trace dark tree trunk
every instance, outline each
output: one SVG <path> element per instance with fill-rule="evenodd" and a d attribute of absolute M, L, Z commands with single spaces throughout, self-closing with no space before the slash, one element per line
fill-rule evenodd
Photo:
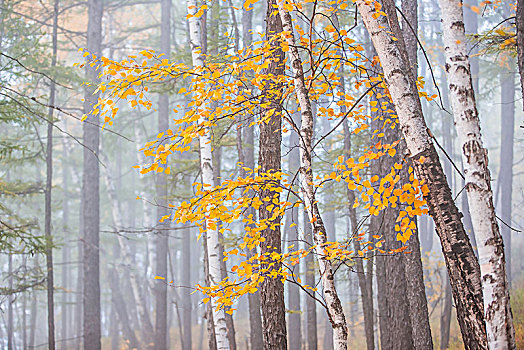
<path fill-rule="evenodd" d="M 420 181 L 424 181 L 428 188 L 424 195 L 430 214 L 434 219 L 449 273 L 460 327 L 466 349 L 485 349 L 487 339 L 483 313 L 483 300 L 480 276 L 480 267 L 472 248 L 461 221 L 461 215 L 456 206 L 430 135 L 423 117 L 421 105 L 414 79 L 404 58 L 407 54 L 402 42 L 391 40 L 389 19 L 394 22 L 395 18 L 373 18 L 374 9 L 363 0 L 357 0 L 357 7 L 370 34 L 381 61 L 388 87 L 397 111 L 399 122 L 411 154 L 410 159 L 416 175 Z"/>
<path fill-rule="evenodd" d="M 9 293 L 7 297 L 7 303 L 8 301 L 7 310 L 7 340 L 8 350 L 14 350 L 14 343 L 15 339 L 14 338 L 13 311 L 14 297 L 12 292 L 13 288 L 13 278 L 12 259 L 12 255 L 8 253 L 8 283 Z M 36 327 L 36 323 L 32 325 Z"/>
<path fill-rule="evenodd" d="M 363 259 L 357 258 L 355 262 L 359 288 L 361 296 L 362 306 L 364 317 L 364 329 L 365 333 L 367 350 L 374 350 L 375 344 L 373 312 L 372 272 L 373 260 L 368 260 L 370 273 L 366 274 L 364 267 Z M 354 251 L 358 251 L 360 249 L 360 245 L 357 239 L 358 231 L 358 224 L 356 210 L 353 206 L 355 199 L 355 193 L 347 188 L 348 206 L 351 230 L 349 239 L 352 239 Z M 351 154 L 351 133 L 346 119 L 343 124 L 344 138 L 344 148 L 346 157 L 349 158 Z"/>
<path fill-rule="evenodd" d="M 317 322 L 316 301 L 310 297 L 306 297 L 307 339 L 307 350 L 317 350 L 318 343 L 317 328 Z M 314 255 L 312 254 L 308 254 L 305 259 L 306 269 L 306 273 L 305 280 L 307 285 L 312 287 L 316 285 L 315 273 L 316 269 Z M 313 246 L 312 229 L 307 213 L 304 210 L 303 214 L 304 232 L 304 238 L 308 247 Z"/>
<path fill-rule="evenodd" d="M 452 295 L 451 286 L 449 282 L 448 274 L 444 273 L 445 277 L 444 284 L 444 289 L 443 304 L 442 311 L 440 319 L 440 338 L 440 349 L 444 350 L 449 348 L 450 330 L 451 317 L 452 309 Z"/>
<path fill-rule="evenodd" d="M 167 348 L 167 315 L 168 311 L 167 296 L 167 272 L 168 234 L 169 220 L 164 221 L 165 217 L 168 213 L 167 198 L 168 194 L 167 181 L 167 176 L 164 172 L 156 174 L 157 211 L 158 229 L 155 236 L 155 249 L 156 253 L 155 266 L 155 274 L 166 278 L 166 280 L 159 279 L 155 281 L 154 286 L 155 329 L 154 346 L 155 350 L 162 350 Z M 170 56 L 171 11 L 171 0 L 161 0 L 161 28 L 160 51 L 168 57 Z M 168 95 L 164 93 L 159 96 L 158 113 L 158 132 L 163 134 L 169 127 L 169 99 Z M 168 166 L 164 164 L 162 167 Z"/>
<path fill-rule="evenodd" d="M 98 161 L 99 139 L 99 125 L 98 118 L 90 113 L 93 105 L 97 103 L 98 94 L 94 94 L 97 78 L 97 73 L 93 67 L 87 66 L 87 80 L 93 84 L 85 87 L 84 112 L 88 117 L 89 122 L 83 124 L 83 135 L 84 151 L 82 198 L 83 206 L 83 270 L 83 350 L 101 350 L 101 325 L 100 292 L 99 249 L 99 226 L 100 222 L 99 211 L 99 165 Z M 102 33 L 102 17 L 103 9 L 102 0 L 88 0 L 88 9 L 87 51 L 100 57 L 101 53 Z"/>
<path fill-rule="evenodd" d="M 405 255 L 405 274 L 407 286 L 406 290 L 412 329 L 412 337 L 415 350 L 420 350 L 433 349 L 433 343 L 431 333 L 425 288 L 418 226 L 416 226 L 411 237 L 407 243 L 410 254 Z M 415 78 L 418 72 L 417 47 L 418 19 L 418 9 L 416 0 L 402 0 L 402 11 L 404 15 L 403 26 L 403 35 L 409 60 Z M 404 176 L 402 182 L 406 184 L 409 180 L 407 171 L 403 171 Z M 398 150 L 405 154 L 405 145 L 402 141 L 402 147 Z M 400 131 L 397 131 L 397 137 L 401 138 Z"/>
<path fill-rule="evenodd" d="M 261 302 L 263 330 L 264 349 L 287 349 L 287 337 L 284 295 L 284 286 L 279 278 L 274 279 L 267 276 L 261 284 Z M 267 123 L 260 123 L 259 156 L 260 173 L 267 173 L 281 170 L 281 115 L 282 107 L 279 94 L 273 91 L 279 91 L 283 88 L 272 81 L 268 81 L 266 89 L 263 93 L 268 104 L 267 109 L 275 111 Z M 268 227 L 262 230 L 261 234 L 265 241 L 261 246 L 261 253 L 269 256 L 272 252 L 281 253 L 280 216 L 272 222 L 268 222 Z M 284 74 L 284 53 L 281 49 L 278 41 L 273 40 L 271 44 L 273 50 L 269 66 L 264 73 L 276 77 Z M 268 0 L 268 11 L 266 15 L 266 33 L 269 38 L 283 30 L 279 15 L 272 15 L 276 0 Z M 259 221 L 269 220 L 272 216 L 272 212 L 267 210 L 269 203 L 265 202 L 259 207 Z M 259 194 L 260 198 L 272 198 L 279 194 L 270 190 L 265 189 Z M 279 270 L 280 264 L 275 264 L 271 269 Z"/>

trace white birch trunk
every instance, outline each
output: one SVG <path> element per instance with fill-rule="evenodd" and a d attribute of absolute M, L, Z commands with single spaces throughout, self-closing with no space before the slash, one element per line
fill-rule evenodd
<path fill-rule="evenodd" d="M 425 123 L 414 77 L 407 62 L 404 57 L 405 51 L 401 41 L 393 39 L 388 19 L 394 22 L 395 18 L 387 18 L 378 14 L 372 2 L 365 0 L 356 0 L 356 4 L 379 56 L 388 88 L 398 116 L 398 121 L 409 151 L 411 163 L 419 180 L 425 182 L 429 190 L 424 196 L 428 204 L 429 212 L 434 220 L 449 274 L 459 322 L 464 343 L 466 349 L 487 349 L 486 329 L 483 314 L 483 300 L 479 265 L 463 226 L 460 214 L 455 204 L 435 148 L 432 143 L 429 130 Z"/>
<path fill-rule="evenodd" d="M 443 36 L 446 60 L 446 69 L 455 124 L 459 141 L 461 146 L 466 188 L 473 227 L 477 243 L 484 301 L 484 311 L 489 349 L 515 349 L 513 322 L 509 304 L 509 294 L 506 279 L 504 247 L 497 221 L 493 204 L 493 196 L 490 184 L 491 179 L 488 167 L 487 149 L 483 148 L 479 119 L 472 82 L 463 17 L 462 0 L 440 0 L 442 14 Z"/>
<path fill-rule="evenodd" d="M 305 83 L 302 62 L 296 46 L 293 31 L 291 15 L 284 8 L 284 1 L 278 1 L 278 8 L 284 31 L 289 32 L 286 36 L 294 78 L 295 89 L 301 110 L 300 148 L 300 181 L 306 210 L 313 227 L 313 237 L 316 248 L 324 297 L 326 301 L 328 315 L 333 329 L 333 342 L 335 350 L 347 350 L 347 326 L 341 303 L 336 290 L 331 261 L 324 259 L 324 249 L 323 245 L 327 240 L 327 233 L 319 212 L 315 197 L 315 190 L 313 185 L 312 156 L 313 115 L 310 101 Z"/>
<path fill-rule="evenodd" d="M 200 163 L 202 178 L 202 184 L 204 189 L 210 189 L 214 182 L 213 177 L 211 131 L 206 117 L 202 116 L 199 119 L 199 123 L 205 131 L 203 135 L 199 137 L 200 153 Z M 189 25 L 189 37 L 192 56 L 193 68 L 204 67 L 204 60 L 200 50 L 202 50 L 200 20 L 194 16 L 198 9 L 196 0 L 187 0 L 187 10 L 188 14 L 193 15 L 188 19 Z M 218 229 L 210 229 L 210 225 L 206 224 L 206 228 L 210 283 L 212 285 L 221 282 L 221 270 L 219 248 L 219 236 Z M 229 342 L 227 336 L 226 318 L 224 309 L 217 309 L 215 300 L 211 297 L 211 303 L 213 310 L 213 317 L 216 340 L 218 350 L 229 349 Z M 197 108 L 206 109 L 206 103 L 204 102 Z"/>

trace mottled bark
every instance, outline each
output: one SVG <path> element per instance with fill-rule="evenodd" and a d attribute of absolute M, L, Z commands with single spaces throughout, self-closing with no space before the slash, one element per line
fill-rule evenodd
<path fill-rule="evenodd" d="M 327 234 L 325 226 L 322 220 L 316 199 L 313 176 L 312 163 L 313 113 L 305 82 L 304 73 L 300 56 L 295 42 L 291 14 L 285 10 L 283 2 L 279 1 L 277 5 L 283 28 L 287 32 L 286 39 L 289 49 L 289 56 L 293 72 L 295 91 L 299 104 L 301 112 L 300 145 L 300 185 L 306 210 L 313 229 L 313 235 L 323 290 L 323 295 L 326 301 L 327 313 L 333 329 L 333 341 L 334 349 L 347 349 L 347 326 L 345 317 L 335 285 L 331 261 L 325 258 L 324 245 L 327 240 Z"/>
<path fill-rule="evenodd" d="M 199 137 L 200 165 L 203 188 L 208 189 L 212 187 L 213 183 L 213 168 L 211 138 L 211 132 L 206 115 L 201 115 L 198 121 L 201 126 L 203 124 L 204 134 Z M 200 21 L 195 15 L 197 11 L 197 4 L 196 0 L 187 0 L 187 10 L 188 14 L 193 15 L 188 19 L 189 25 L 189 36 L 193 67 L 197 70 L 204 66 L 204 58 L 201 51 L 202 47 L 202 41 Z M 209 268 L 208 273 L 210 285 L 216 285 L 221 281 L 220 247 L 219 232 L 206 221 L 207 256 Z M 217 350 L 229 349 L 229 341 L 227 335 L 227 329 L 224 309 L 216 309 L 216 301 L 213 297 L 210 304 L 213 312 L 213 321 Z M 205 103 L 199 108 L 206 108 Z M 213 335 L 210 334 L 210 340 Z"/>
<path fill-rule="evenodd" d="M 433 349 L 433 343 L 432 339 L 424 280 L 418 224 L 413 231 L 411 237 L 407 243 L 409 254 L 404 256 L 405 264 L 406 291 L 411 323 L 413 344 L 415 350 L 420 350 Z M 403 28 L 402 32 L 410 64 L 414 77 L 418 76 L 417 42 L 418 24 L 418 9 L 416 0 L 403 0 L 402 4 L 403 20 L 402 24 Z M 408 174 L 404 168 L 402 181 L 403 185 L 409 181 Z M 405 145 L 402 141 L 399 151 L 405 154 Z M 401 138 L 400 131 L 396 129 L 397 138 Z"/>
<path fill-rule="evenodd" d="M 373 18 L 376 9 L 363 0 L 357 0 L 356 4 L 376 49 L 382 65 L 386 82 L 397 111 L 398 118 L 417 177 L 427 185 L 429 190 L 425 195 L 430 214 L 434 219 L 449 273 L 459 321 L 466 349 L 486 349 L 486 336 L 483 313 L 483 306 L 479 266 L 468 238 L 462 225 L 460 214 L 454 203 L 450 188 L 447 184 L 438 156 L 432 143 L 423 117 L 421 105 L 414 79 L 400 51 L 405 49 L 400 43 L 392 38 L 390 25 L 385 17 Z"/>
<path fill-rule="evenodd" d="M 274 36 L 282 31 L 282 24 L 279 15 L 272 15 L 275 0 L 268 0 L 268 11 L 266 15 L 266 38 L 271 41 L 272 54 L 267 59 L 270 65 L 263 73 L 272 76 L 267 82 L 263 93 L 266 112 L 273 111 L 268 123 L 260 123 L 259 152 L 259 159 L 260 173 L 276 172 L 281 170 L 281 117 L 282 106 L 281 101 L 282 86 L 274 81 L 284 74 L 284 54 L 280 47 L 280 42 Z M 261 286 L 261 301 L 264 349 L 287 349 L 287 334 L 285 314 L 284 291 L 284 286 L 280 279 L 266 276 Z M 274 252 L 281 254 L 281 247 L 280 216 L 271 220 L 272 212 L 267 209 L 271 202 L 264 202 L 259 209 L 259 222 L 265 222 L 261 235 L 265 238 L 265 242 L 261 245 L 261 254 L 268 256 Z M 268 189 L 264 189 L 259 194 L 260 198 L 274 198 L 278 193 Z M 279 271 L 280 264 L 270 261 L 275 264 L 270 267 L 263 264 L 261 268 Z"/>
<path fill-rule="evenodd" d="M 484 303 L 484 313 L 489 347 L 493 349 L 515 348 L 513 321 L 509 304 L 509 294 L 506 279 L 504 245 L 499 230 L 493 202 L 487 152 L 483 145 L 480 127 L 480 122 L 475 99 L 475 93 L 472 82 L 472 74 L 467 53 L 467 49 L 463 18 L 463 11 L 460 0 L 440 0 L 442 12 L 443 35 L 446 60 L 446 69 L 455 124 L 461 149 L 468 200 L 474 230 L 478 246 Z"/>
<path fill-rule="evenodd" d="M 83 285 L 83 350 L 99 350 L 101 346 L 101 321 L 100 298 L 99 245 L 99 227 L 100 223 L 99 208 L 99 164 L 97 159 L 99 147 L 99 123 L 98 118 L 90 113 L 93 105 L 97 103 L 98 94 L 93 94 L 97 79 L 97 73 L 93 67 L 86 65 L 88 81 L 95 84 L 85 86 L 84 113 L 88 115 L 89 123 L 83 123 L 83 137 L 84 149 L 82 198 L 83 210 Z M 87 51 L 100 58 L 102 38 L 102 13 L 103 9 L 102 0 L 88 0 Z"/>

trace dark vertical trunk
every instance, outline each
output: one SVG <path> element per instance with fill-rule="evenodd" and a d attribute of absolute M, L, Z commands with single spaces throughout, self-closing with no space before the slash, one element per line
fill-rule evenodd
<path fill-rule="evenodd" d="M 444 270 L 444 290 L 443 303 L 441 315 L 440 320 L 440 338 L 440 349 L 444 350 L 449 348 L 450 330 L 451 317 L 452 309 L 452 295 L 451 286 L 449 282 L 448 274 Z"/>
<path fill-rule="evenodd" d="M 501 135 L 500 164 L 499 179 L 501 195 L 500 217 L 503 222 L 511 225 L 512 215 L 512 196 L 513 174 L 513 153 L 515 118 L 515 81 L 513 72 L 503 71 L 500 76 L 501 82 Z M 511 275 L 512 259 L 511 250 L 512 243 L 511 236 L 511 229 L 502 223 L 500 228 L 504 243 L 506 264 L 507 281 L 511 286 Z M 509 3 L 504 4 L 505 18 L 510 15 Z"/>
<path fill-rule="evenodd" d="M 407 296 L 408 288 L 406 278 L 406 260 L 403 253 L 383 254 L 376 257 L 377 281 L 381 344 L 381 349 L 413 349 L 412 328 Z M 393 208 L 385 208 L 378 216 L 372 216 L 370 221 L 371 231 L 375 234 L 382 235 L 384 240 L 384 251 L 401 248 L 403 244 L 397 240 L 397 233 L 395 229 L 395 223 L 400 211 L 399 207 Z M 401 137 L 398 128 L 392 129 L 386 122 L 386 116 L 380 108 L 377 112 L 371 112 L 373 130 L 381 130 L 386 135 L 380 140 L 386 144 L 390 144 L 397 140 Z M 372 165 L 372 174 L 384 174 L 390 171 L 396 162 L 402 163 L 401 158 L 405 152 L 405 146 L 402 141 L 397 147 L 397 154 L 393 157 L 385 156 Z M 396 17 L 394 4 L 384 0 L 383 4 L 387 15 Z M 393 26 L 392 30 L 399 39 L 403 40 L 401 31 Z M 383 98 L 377 99 L 375 94 L 372 98 L 379 106 L 385 102 Z M 407 179 L 407 171 L 403 169 L 402 179 Z M 380 93 L 380 89 L 376 90 Z"/>
<path fill-rule="evenodd" d="M 46 177 L 45 200 L 45 226 L 46 248 L 47 286 L 47 301 L 48 323 L 48 350 L 55 350 L 55 335 L 54 312 L 54 282 L 52 236 L 51 229 L 52 203 L 51 204 L 53 167 L 53 157 L 52 153 L 53 147 L 53 118 L 54 112 L 53 107 L 55 103 L 56 88 L 55 81 L 50 81 L 50 92 L 47 129 L 46 162 Z M 52 36 L 52 47 L 51 68 L 56 67 L 57 57 L 57 38 L 58 12 L 59 0 L 54 0 Z"/>
<path fill-rule="evenodd" d="M 255 293 L 249 293 L 248 298 L 249 320 L 250 326 L 249 341 L 251 349 L 262 349 L 263 345 L 262 323 L 260 305 L 260 291 Z M 239 137 L 238 142 L 240 146 L 239 153 L 239 161 L 243 163 L 245 167 L 252 169 L 255 167 L 254 150 L 255 139 L 253 127 L 248 127 L 253 118 L 251 117 L 243 123 L 246 127 L 238 129 Z M 244 49 L 252 43 L 252 35 L 250 32 L 252 28 L 253 11 L 247 11 L 243 7 L 242 18 L 242 41 Z M 256 221 L 256 210 L 252 207 L 247 210 L 246 215 Z M 247 249 L 246 254 L 248 259 L 254 255 L 252 251 Z M 242 138 L 242 130 L 245 130 L 244 135 Z"/>
<path fill-rule="evenodd" d="M 373 350 L 375 346 L 374 335 L 373 306 L 372 277 L 372 268 L 373 264 L 372 260 L 368 260 L 369 273 L 365 273 L 363 259 L 357 258 L 355 262 L 359 288 L 361 296 L 363 313 L 364 315 L 364 326 L 367 350 Z M 358 231 L 358 226 L 356 210 L 353 206 L 355 199 L 355 195 L 353 191 L 348 189 L 347 192 L 350 224 L 351 230 L 349 234 L 352 241 L 354 250 L 358 251 L 360 247 L 360 243 L 357 239 Z M 351 154 L 351 133 L 346 119 L 343 124 L 344 138 L 344 149 L 346 158 L 349 158 Z"/>
<path fill-rule="evenodd" d="M 83 180 L 82 193 L 84 234 L 83 241 L 83 274 L 84 280 L 83 287 L 83 350 L 101 350 L 101 325 L 100 292 L 99 251 L 99 226 L 100 222 L 99 211 L 99 165 L 97 157 L 99 148 L 99 126 L 98 117 L 90 113 L 93 105 L 97 103 L 98 94 L 94 94 L 97 78 L 97 73 L 94 68 L 87 65 L 87 80 L 93 84 L 85 87 L 84 112 L 88 117 L 89 123 L 83 123 L 83 141 L 84 145 Z M 102 0 L 88 0 L 87 52 L 101 57 L 102 32 L 102 13 L 103 9 Z"/>
<path fill-rule="evenodd" d="M 192 350 L 192 311 L 191 296 L 188 289 L 181 289 L 180 292 L 182 296 L 182 308 L 183 338 L 184 350 Z M 191 277 L 191 230 L 185 227 L 182 231 L 182 257 L 181 257 L 183 269 L 181 272 L 181 281 L 183 286 L 190 287 L 192 286 Z"/>
<path fill-rule="evenodd" d="M 169 220 L 164 221 L 166 215 L 168 215 L 167 198 L 168 194 L 167 181 L 167 175 L 163 172 L 156 174 L 157 211 L 158 229 L 155 236 L 155 248 L 156 254 L 155 265 L 155 274 L 163 277 L 167 279 L 167 266 L 168 234 Z M 155 350 L 162 350 L 167 348 L 167 315 L 168 311 L 167 298 L 167 285 L 165 280 L 160 279 L 155 281 L 154 286 L 155 329 L 154 346 Z M 160 50 L 167 58 L 170 56 L 171 0 L 161 0 L 161 29 Z M 159 96 L 158 113 L 158 132 L 163 134 L 169 127 L 169 99 L 168 95 L 164 93 Z M 167 165 L 160 165 L 164 167 Z"/>
<path fill-rule="evenodd" d="M 316 301 L 310 297 L 306 297 L 306 316 L 307 320 L 306 324 L 307 334 L 307 350 L 316 350 L 318 346 L 317 323 Z M 312 254 L 308 254 L 305 259 L 306 269 L 306 273 L 305 280 L 307 285 L 312 287 L 316 285 L 315 273 L 316 269 L 314 255 Z M 307 213 L 304 210 L 303 214 L 304 232 L 304 239 L 308 248 L 313 245 L 312 230 L 311 224 L 310 224 Z"/>
<path fill-rule="evenodd" d="M 22 298 L 22 343 L 23 349 L 27 349 L 27 309 L 26 311 L 27 305 L 27 299 L 28 293 L 23 293 Z M 26 261 L 24 261 L 24 266 L 26 266 Z"/>
<path fill-rule="evenodd" d="M 418 226 L 416 226 L 407 244 L 410 254 L 405 255 L 405 274 L 407 287 L 406 289 L 409 308 L 409 312 L 412 328 L 412 334 L 414 349 L 418 350 L 433 349 L 433 343 L 431 333 L 425 288 Z M 409 60 L 415 78 L 418 72 L 417 48 L 418 18 L 417 0 L 402 0 L 402 11 L 404 15 L 403 26 L 403 35 Z M 403 184 L 409 181 L 407 172 L 403 170 Z M 402 143 L 401 151 L 405 152 L 405 145 Z M 397 137 L 402 138 L 398 130 Z"/>
<path fill-rule="evenodd" d="M 516 20 L 515 18 L 516 26 L 516 34 L 517 54 L 518 68 L 520 76 L 520 80 L 521 90 L 522 97 L 524 97 L 524 0 L 517 0 L 516 15 Z M 524 109 L 524 102 L 523 104 L 523 111 Z"/>
<path fill-rule="evenodd" d="M 284 286 L 280 279 L 266 277 L 261 285 L 261 302 L 263 330 L 264 349 L 287 349 L 287 337 L 284 296 Z M 281 114 L 282 108 L 280 97 L 282 87 L 273 81 L 268 81 L 264 92 L 264 98 L 269 105 L 266 109 L 274 112 L 267 123 L 260 123 L 259 156 L 260 173 L 267 173 L 281 170 Z M 268 227 L 260 232 L 265 241 L 261 246 L 261 255 L 269 255 L 273 252 L 281 253 L 280 216 L 272 222 L 267 222 Z M 270 56 L 271 60 L 268 67 L 264 73 L 276 77 L 284 75 L 284 53 L 281 49 L 278 41 L 274 39 L 271 43 L 273 51 Z M 268 0 L 268 10 L 266 16 L 266 34 L 269 39 L 276 34 L 282 32 L 282 24 L 279 15 L 272 15 L 276 0 Z M 272 216 L 272 212 L 267 210 L 268 202 L 264 202 L 259 209 L 259 221 L 269 220 Z M 260 198 L 272 198 L 279 195 L 278 193 L 264 188 L 259 194 Z M 280 264 L 276 264 L 271 269 L 279 270 Z"/>

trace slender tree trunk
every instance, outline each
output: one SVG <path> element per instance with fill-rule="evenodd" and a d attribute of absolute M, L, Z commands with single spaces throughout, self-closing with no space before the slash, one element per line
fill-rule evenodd
<path fill-rule="evenodd" d="M 199 124 L 204 126 L 204 134 L 200 136 L 199 140 L 200 144 L 200 163 L 203 189 L 210 189 L 213 184 L 213 166 L 211 146 L 211 131 L 209 126 L 207 126 L 207 117 L 201 115 L 199 119 Z M 187 0 L 187 8 L 188 14 L 194 15 L 189 18 L 189 34 L 193 65 L 194 69 L 198 69 L 204 66 L 204 60 L 201 51 L 202 46 L 200 20 L 194 16 L 197 10 L 196 0 Z M 211 225 L 209 221 L 206 224 L 207 245 L 209 268 L 209 276 L 211 285 L 219 284 L 221 278 L 221 268 L 219 254 L 220 243 L 218 230 Z M 227 336 L 227 331 L 225 313 L 224 309 L 216 309 L 216 302 L 212 297 L 211 304 L 213 311 L 213 321 L 216 340 L 218 350 L 229 348 L 229 342 Z M 204 103 L 200 108 L 206 108 Z"/>
<path fill-rule="evenodd" d="M 325 258 L 323 245 L 327 239 L 327 233 L 319 211 L 315 196 L 315 191 L 313 183 L 312 158 L 313 115 L 310 101 L 305 83 L 302 62 L 295 43 L 291 15 L 284 8 L 281 0 L 278 4 L 278 9 L 284 30 L 289 33 L 286 37 L 289 48 L 290 58 L 293 71 L 295 89 L 301 111 L 300 148 L 300 162 L 301 188 L 304 198 L 304 204 L 313 228 L 313 238 L 315 243 L 323 289 L 323 294 L 326 301 L 327 311 L 333 330 L 333 338 L 334 349 L 347 349 L 347 326 L 341 303 L 335 287 L 331 261 Z"/>
<path fill-rule="evenodd" d="M 522 95 L 524 98 L 524 0 L 517 0 L 516 13 L 515 24 L 516 22 L 516 33 L 517 55 L 518 67 L 520 76 L 520 80 Z M 524 109 L 524 102 L 523 104 L 523 111 Z"/>
<path fill-rule="evenodd" d="M 373 309 L 372 274 L 365 274 L 363 259 L 357 258 L 355 262 L 358 281 L 361 297 L 364 320 L 364 329 L 365 333 L 367 350 L 374 350 L 374 332 Z M 355 199 L 355 193 L 347 188 L 348 206 L 351 228 L 350 237 L 348 238 L 352 240 L 354 250 L 357 251 L 361 248 L 359 242 L 356 238 L 358 234 L 358 226 L 356 210 L 353 206 Z M 344 138 L 344 147 L 346 158 L 349 158 L 351 154 L 351 133 L 346 119 L 343 124 Z M 372 261 L 368 259 L 368 263 L 372 268 Z M 345 106 L 341 107 L 345 109 Z M 345 111 L 340 112 L 345 113 Z"/>
<path fill-rule="evenodd" d="M 38 310 L 37 299 L 37 295 L 35 290 L 32 291 L 32 296 L 30 312 L 30 327 L 29 338 L 28 342 L 29 348 L 33 349 L 35 345 L 35 338 L 37 323 L 36 325 Z M 34 265 L 36 270 L 38 266 L 38 256 L 36 256 Z"/>
<path fill-rule="evenodd" d="M 154 348 L 157 350 L 162 350 L 167 348 L 167 315 L 168 311 L 167 296 L 167 266 L 168 234 L 169 220 L 165 221 L 168 214 L 167 198 L 168 194 L 167 181 L 167 175 L 163 172 L 156 174 L 157 212 L 157 219 L 161 221 L 156 226 L 160 229 L 156 232 L 155 243 L 156 258 L 154 274 L 164 277 L 166 280 L 156 280 L 153 288 L 154 294 L 155 316 L 155 325 Z M 160 50 L 168 59 L 170 55 L 171 13 L 171 0 L 161 0 L 161 29 Z M 158 119 L 158 132 L 163 134 L 169 127 L 169 96 L 164 93 L 159 96 Z"/>
<path fill-rule="evenodd" d="M 317 334 L 317 321 L 316 302 L 312 297 L 307 297 L 306 301 L 307 331 L 307 350 L 317 350 L 318 343 Z M 306 269 L 306 273 L 305 280 L 307 285 L 312 287 L 316 285 L 315 272 L 316 271 L 315 262 L 313 254 L 308 254 L 305 259 Z M 304 238 L 308 247 L 313 245 L 312 229 L 311 224 L 309 221 L 307 213 L 304 210 L 303 214 L 304 232 Z"/>
<path fill-rule="evenodd" d="M 52 106 L 55 106 L 56 85 L 53 79 L 50 83 L 50 92 L 47 129 L 46 164 L 46 177 L 45 200 L 45 226 L 46 248 L 47 286 L 47 301 L 48 323 L 48 350 L 55 350 L 55 331 L 54 308 L 54 281 L 52 235 L 51 218 L 52 220 L 52 204 L 51 199 L 53 168 L 53 121 L 54 111 Z M 56 67 L 57 59 L 57 34 L 58 20 L 59 0 L 54 0 L 53 18 L 52 41 L 52 47 L 51 68 Z"/>
<path fill-rule="evenodd" d="M 444 283 L 443 282 L 444 293 L 443 304 L 440 321 L 440 349 L 444 350 L 449 348 L 450 332 L 450 328 L 452 308 L 452 295 L 451 286 L 448 280 L 448 275 L 445 271 L 444 275 L 446 279 L 443 279 Z"/>
<path fill-rule="evenodd" d="M 364 0 L 357 0 L 356 4 L 366 27 L 370 34 L 383 68 L 387 85 L 396 108 L 400 126 L 405 138 L 415 172 L 420 181 L 424 181 L 430 190 L 424 194 L 431 215 L 434 219 L 449 273 L 459 321 L 466 349 L 486 349 L 486 334 L 483 313 L 483 305 L 479 266 L 468 238 L 464 230 L 458 209 L 454 203 L 452 195 L 435 149 L 432 143 L 423 117 L 421 105 L 414 79 L 405 60 L 405 48 L 391 37 L 389 24 L 383 15 L 373 19 L 376 9 Z"/>
<path fill-rule="evenodd" d="M 409 315 L 411 320 L 413 344 L 415 350 L 433 349 L 433 343 L 431 333 L 425 288 L 419 236 L 418 224 L 408 242 L 408 249 L 410 253 L 404 256 L 405 262 L 405 275 L 407 287 L 406 289 L 409 308 Z M 403 36 L 410 64 L 414 76 L 417 77 L 418 73 L 417 44 L 418 22 L 418 9 L 416 0 L 402 0 L 402 11 L 405 17 L 403 23 Z M 407 172 L 404 172 L 404 184 L 408 179 Z M 404 142 L 402 142 L 402 151 L 405 152 Z M 400 132 L 396 128 L 398 137 L 401 137 Z"/>
<path fill-rule="evenodd" d="M 267 81 L 265 90 L 262 92 L 265 99 L 264 103 L 269 104 L 262 113 L 272 113 L 268 123 L 260 123 L 259 154 L 260 173 L 269 173 L 281 170 L 281 120 L 282 104 L 281 100 L 282 86 L 274 81 L 284 74 L 284 54 L 280 47 L 280 42 L 274 36 L 282 31 L 282 24 L 278 15 L 272 15 L 275 0 L 268 0 L 268 11 L 266 15 L 266 37 L 271 43 L 272 52 L 270 57 L 266 58 L 269 62 L 269 67 L 263 72 L 274 79 Z M 266 276 L 261 285 L 261 303 L 263 330 L 264 349 L 287 349 L 287 334 L 284 295 L 284 286 L 280 279 Z M 266 223 L 267 227 L 260 232 L 265 241 L 261 246 L 261 254 L 268 257 L 272 252 L 281 254 L 281 245 L 280 216 L 273 220 Z M 274 215 L 267 208 L 271 202 L 264 202 L 259 209 L 259 221 L 266 222 Z M 259 195 L 260 198 L 278 198 L 280 193 L 264 188 Z M 271 261 L 274 265 L 270 267 L 263 265 L 261 269 L 269 269 L 278 271 L 281 267 L 279 263 Z"/>
<path fill-rule="evenodd" d="M 82 192 L 84 233 L 83 242 L 83 327 L 83 350 L 101 350 L 101 325 L 100 292 L 99 251 L 99 226 L 100 222 L 99 211 L 99 164 L 97 159 L 99 147 L 99 125 L 97 116 L 91 114 L 92 106 L 97 103 L 98 94 L 93 94 L 96 83 L 85 87 L 84 108 L 84 114 L 90 115 L 89 123 L 83 123 L 83 141 L 84 145 L 83 180 Z M 88 0 L 87 51 L 99 57 L 101 53 L 102 33 L 102 17 L 103 9 L 102 0 Z M 94 68 L 87 65 L 87 78 L 92 84 L 97 82 L 97 73 Z"/>
<path fill-rule="evenodd" d="M 463 11 L 460 0 L 440 0 L 443 22 L 443 35 L 446 58 L 446 68 L 456 129 L 461 148 L 467 194 L 474 231 L 477 238 L 484 302 L 484 313 L 489 347 L 493 349 L 515 348 L 513 321 L 509 304 L 509 293 L 506 279 L 504 245 L 499 230 L 492 199 L 493 195 L 491 190 L 487 151 L 483 146 L 480 125 L 467 50 L 463 19 Z"/>

